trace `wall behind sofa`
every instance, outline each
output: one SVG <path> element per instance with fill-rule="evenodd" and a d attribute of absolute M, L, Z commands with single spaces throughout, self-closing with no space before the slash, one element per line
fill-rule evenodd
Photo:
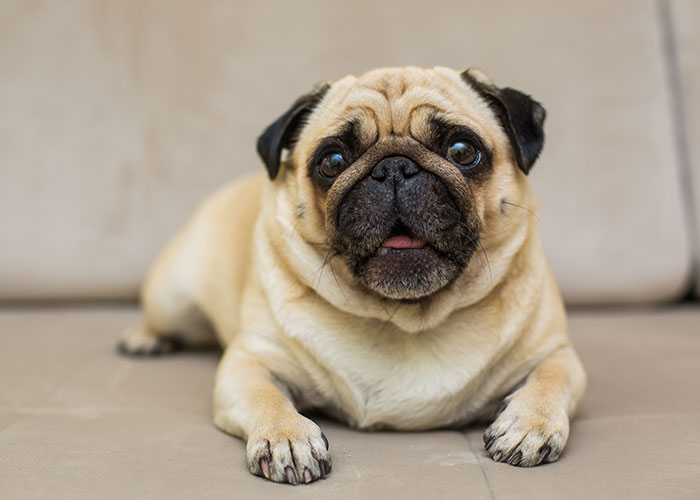
<path fill-rule="evenodd" d="M 529 92 L 548 109 L 546 150 L 530 175 L 541 198 L 540 223 L 546 247 L 567 302 L 578 304 L 657 302 L 677 299 L 691 287 L 692 247 L 684 158 L 674 105 L 677 90 L 670 75 L 666 2 L 647 0 L 564 2 L 554 0 L 474 2 L 466 1 L 387 1 L 298 2 L 109 0 L 64 2 L 7 0 L 0 5 L 0 299 L 131 298 L 156 253 L 204 196 L 237 175 L 262 169 L 253 145 L 260 131 L 317 82 L 388 65 L 482 67 L 500 83 Z"/>

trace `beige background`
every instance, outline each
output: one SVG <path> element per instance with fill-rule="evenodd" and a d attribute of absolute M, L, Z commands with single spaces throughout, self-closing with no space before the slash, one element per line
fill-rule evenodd
<path fill-rule="evenodd" d="M 569 303 L 609 303 L 672 300 L 685 292 L 690 281 L 691 251 L 687 202 L 682 199 L 682 180 L 662 29 L 661 2 L 646 0 L 567 2 L 546 0 L 524 2 L 416 1 L 277 2 L 229 1 L 39 1 L 3 0 L 0 11 L 0 298 L 131 298 L 157 250 L 182 223 L 198 200 L 236 175 L 262 168 L 253 148 L 257 134 L 315 82 L 386 65 L 480 66 L 499 81 L 530 93 L 548 108 L 547 145 L 531 177 L 542 199 L 541 228 L 557 276 Z M 697 78 L 696 35 L 697 4 L 684 0 L 675 12 L 685 68 L 683 75 L 691 110 L 698 110 Z M 693 137 L 698 136 L 698 114 L 687 113 Z"/>

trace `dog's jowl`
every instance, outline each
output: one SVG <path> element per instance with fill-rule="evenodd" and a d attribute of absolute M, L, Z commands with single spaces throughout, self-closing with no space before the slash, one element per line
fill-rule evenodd
<path fill-rule="evenodd" d="M 543 146 L 544 108 L 529 96 L 510 88 L 501 88 L 478 70 L 384 68 L 321 85 L 300 98 L 261 134 L 257 147 L 267 171 L 231 184 L 208 199 L 156 260 L 142 289 L 144 321 L 125 332 L 120 348 L 128 354 L 155 354 L 216 340 L 225 348 L 215 382 L 213 417 L 217 427 L 247 441 L 247 466 L 252 473 L 277 482 L 308 483 L 331 473 L 331 448 L 318 425 L 298 412 L 307 409 L 320 410 L 357 428 L 411 430 L 462 426 L 486 414 L 495 415 L 484 436 L 486 450 L 494 460 L 525 467 L 558 460 L 567 441 L 570 419 L 585 388 L 585 374 L 568 338 L 564 308 L 538 235 L 535 198 L 527 177 Z"/>

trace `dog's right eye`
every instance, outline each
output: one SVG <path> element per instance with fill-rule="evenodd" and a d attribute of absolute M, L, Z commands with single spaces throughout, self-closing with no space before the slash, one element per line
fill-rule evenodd
<path fill-rule="evenodd" d="M 323 177 L 330 178 L 336 178 L 347 166 L 347 161 L 341 153 L 333 152 L 324 156 L 318 166 L 318 170 Z"/>
<path fill-rule="evenodd" d="M 450 145 L 446 155 L 449 160 L 459 167 L 466 168 L 472 168 L 479 164 L 481 157 L 481 153 L 478 148 L 468 141 L 464 140 L 460 140 Z"/>

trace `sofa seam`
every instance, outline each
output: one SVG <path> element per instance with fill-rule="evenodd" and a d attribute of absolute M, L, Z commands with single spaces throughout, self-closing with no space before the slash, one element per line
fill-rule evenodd
<path fill-rule="evenodd" d="M 485 483 L 491 500 L 495 500 L 495 495 L 490 482 L 487 475 L 482 463 L 481 458 L 475 450 L 467 433 L 462 433 L 471 451 L 475 457 Z"/>
<path fill-rule="evenodd" d="M 681 202 L 688 233 L 691 260 L 686 293 L 691 293 L 700 283 L 700 221 L 697 216 L 697 202 L 694 190 L 692 162 L 690 153 L 684 97 L 673 16 L 671 10 L 670 0 L 656 0 L 658 22 L 661 40 L 661 53 L 664 63 L 664 71 L 669 101 L 673 143 L 677 158 L 676 165 L 679 174 Z"/>

